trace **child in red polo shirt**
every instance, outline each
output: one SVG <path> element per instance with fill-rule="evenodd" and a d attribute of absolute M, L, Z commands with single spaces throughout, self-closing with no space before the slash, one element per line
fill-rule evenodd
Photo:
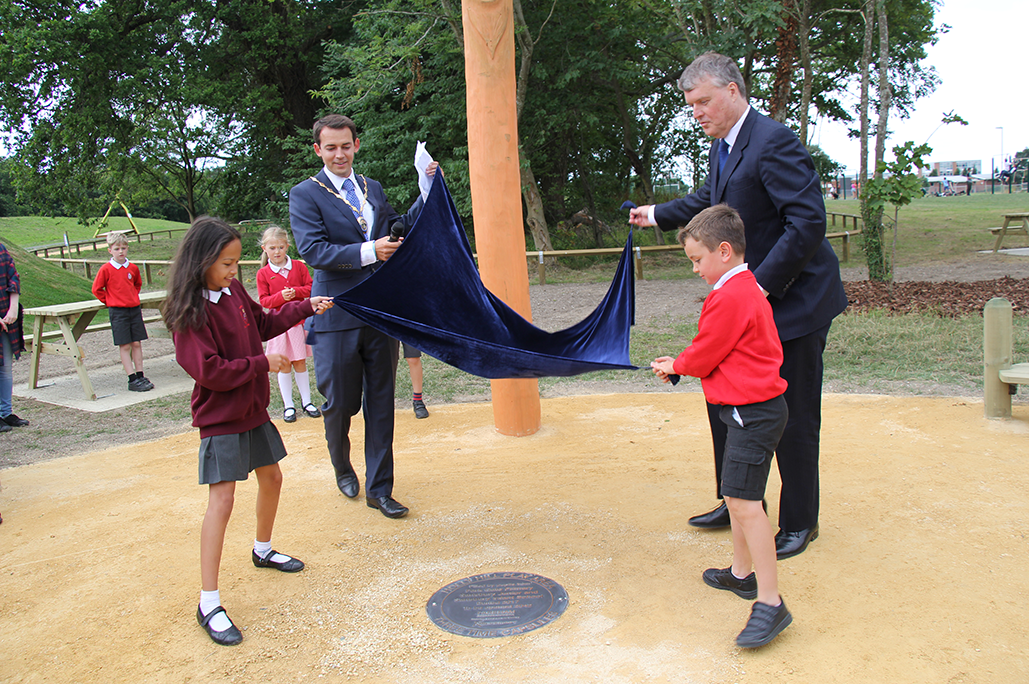
<path fill-rule="evenodd" d="M 650 364 L 659 378 L 668 383 L 683 374 L 699 377 L 708 403 L 722 406 L 718 417 L 729 428 L 723 457 L 721 490 L 730 515 L 733 541 L 733 559 L 730 568 L 705 570 L 702 581 L 717 589 L 728 590 L 745 599 L 756 599 L 745 629 L 737 636 L 737 645 L 749 649 L 767 644 L 793 621 L 778 590 L 774 534 L 762 504 L 772 457 L 787 422 L 788 410 L 783 394 L 788 384 L 780 376 L 783 354 L 771 307 L 744 260 L 745 230 L 738 212 L 723 203 L 701 211 L 677 235 L 695 270 L 713 289 L 704 302 L 695 338 L 677 358 L 659 357 Z"/>
<path fill-rule="evenodd" d="M 114 344 L 118 346 L 124 369 L 128 376 L 128 390 L 140 392 L 152 390 L 155 386 L 143 375 L 141 341 L 148 338 L 141 311 L 139 295 L 142 285 L 139 268 L 127 259 L 128 241 L 125 233 L 113 232 L 107 235 L 108 250 L 113 258 L 101 267 L 92 286 L 92 293 L 108 307 Z"/>

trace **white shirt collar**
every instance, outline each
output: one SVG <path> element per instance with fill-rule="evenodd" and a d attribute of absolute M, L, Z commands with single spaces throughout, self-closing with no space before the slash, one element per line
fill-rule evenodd
<path fill-rule="evenodd" d="M 111 265 L 116 269 L 127 268 L 131 262 L 127 258 L 124 263 L 118 263 L 113 257 L 110 261 Z"/>
<path fill-rule="evenodd" d="M 721 288 L 730 278 L 744 271 L 748 270 L 748 263 L 743 263 L 727 271 L 715 284 L 712 289 L 717 290 Z"/>
<path fill-rule="evenodd" d="M 360 194 L 360 189 L 357 182 L 357 177 L 352 168 L 349 176 L 339 176 L 328 169 L 328 167 L 322 167 L 325 173 L 332 183 L 337 192 L 342 192 L 343 183 L 348 177 Z"/>
<path fill-rule="evenodd" d="M 730 151 L 734 145 L 737 138 L 747 115 L 751 108 L 748 104 L 746 109 L 745 109 L 743 114 L 730 130 L 723 140 L 728 144 Z"/>
<path fill-rule="evenodd" d="M 284 271 L 288 273 L 292 269 L 292 265 L 291 258 L 287 256 L 286 262 L 281 266 L 277 266 L 269 261 L 268 264 L 270 268 L 274 273 L 279 274 Z"/>
<path fill-rule="evenodd" d="M 214 290 L 204 289 L 204 295 L 212 304 L 217 304 L 223 294 L 232 296 L 231 290 L 228 288 L 222 288 L 219 290 Z"/>

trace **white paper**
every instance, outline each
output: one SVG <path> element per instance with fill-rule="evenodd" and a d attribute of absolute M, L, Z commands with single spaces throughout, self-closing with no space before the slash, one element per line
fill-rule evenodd
<path fill-rule="evenodd" d="M 426 200 L 433 180 L 427 175 L 426 170 L 429 164 L 433 162 L 431 155 L 426 151 L 424 142 L 418 141 L 416 146 L 416 150 L 414 160 L 414 165 L 418 173 L 419 181 L 419 188 L 423 201 Z"/>

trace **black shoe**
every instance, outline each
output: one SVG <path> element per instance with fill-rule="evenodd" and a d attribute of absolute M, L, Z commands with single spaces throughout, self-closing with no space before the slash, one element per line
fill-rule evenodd
<path fill-rule="evenodd" d="M 27 426 L 30 424 L 28 420 L 23 419 L 12 413 L 2 419 L 8 426 L 13 427 L 22 427 Z"/>
<path fill-rule="evenodd" d="M 296 421 L 296 409 L 293 407 L 288 407 L 284 409 L 283 418 L 286 423 L 292 423 Z"/>
<path fill-rule="evenodd" d="M 339 490 L 347 497 L 353 499 L 358 495 L 360 488 L 357 476 L 353 471 L 343 472 L 336 470 L 336 480 Z"/>
<path fill-rule="evenodd" d="M 792 622 L 792 617 L 785 605 L 783 600 L 779 606 L 773 606 L 760 602 L 755 602 L 752 607 L 752 611 L 746 626 L 737 637 L 736 641 L 737 645 L 743 648 L 754 648 L 762 646 L 770 642 L 784 629 Z"/>
<path fill-rule="evenodd" d="M 775 535 L 776 554 L 778 560 L 789 558 L 797 555 L 803 552 L 807 547 L 811 541 L 817 539 L 819 532 L 818 526 L 816 524 L 814 527 L 794 532 L 786 532 L 781 530 Z"/>
<path fill-rule="evenodd" d="M 0 422 L 0 433 L 3 433 L 12 431 L 14 429 L 9 425 L 5 423 L 7 422 Z"/>
<path fill-rule="evenodd" d="M 417 419 L 423 419 L 429 417 L 429 413 L 423 401 L 421 400 L 413 400 L 413 408 L 415 415 Z"/>
<path fill-rule="evenodd" d="M 266 558 L 262 558 L 253 550 L 252 555 L 253 564 L 259 568 L 273 568 L 283 572 L 292 573 L 301 571 L 305 566 L 303 562 L 295 558 L 289 557 L 287 561 L 281 562 L 276 562 L 270 559 L 278 552 L 272 550 Z"/>
<path fill-rule="evenodd" d="M 710 586 L 719 589 L 728 590 L 745 599 L 752 600 L 756 598 L 758 593 L 756 577 L 753 572 L 743 579 L 736 578 L 731 571 L 731 567 L 724 569 L 712 568 L 704 571 L 702 576 L 705 583 Z"/>
<path fill-rule="evenodd" d="M 308 417 L 315 418 L 321 417 L 321 413 L 318 408 L 311 403 L 309 403 L 303 407 L 304 412 Z"/>
<path fill-rule="evenodd" d="M 690 526 L 706 529 L 716 529 L 730 526 L 730 516 L 724 500 L 716 508 L 707 513 L 691 517 L 688 522 Z"/>
<path fill-rule="evenodd" d="M 381 497 L 367 497 L 366 501 L 369 507 L 379 509 L 386 517 L 393 518 L 400 518 L 408 514 L 409 509 L 398 502 L 390 496 L 385 496 Z"/>
<path fill-rule="evenodd" d="M 210 619 L 220 612 L 225 614 L 228 619 L 226 611 L 222 606 L 218 606 L 205 617 L 198 606 L 197 615 L 197 621 L 207 632 L 211 639 L 216 643 L 222 645 L 234 645 L 240 643 L 243 638 L 241 633 L 237 627 L 232 623 L 228 629 L 221 631 L 215 631 L 209 626 Z"/>
<path fill-rule="evenodd" d="M 128 388 L 130 391 L 143 392 L 153 389 L 153 384 L 143 378 L 136 377 L 128 381 Z"/>

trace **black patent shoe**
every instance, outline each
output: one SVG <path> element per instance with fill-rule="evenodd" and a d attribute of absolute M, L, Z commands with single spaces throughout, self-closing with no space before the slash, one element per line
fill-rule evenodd
<path fill-rule="evenodd" d="M 205 630 L 213 641 L 220 645 L 234 645 L 240 643 L 243 638 L 241 633 L 235 625 L 231 624 L 231 620 L 222 606 L 217 607 L 204 617 L 198 605 L 197 614 L 197 621 Z M 210 620 L 220 612 L 224 613 L 230 622 L 230 627 L 222 631 L 215 631 L 210 626 Z"/>
<path fill-rule="evenodd" d="M 298 572 L 304 568 L 305 564 L 298 559 L 290 557 L 285 561 L 279 562 L 271 560 L 277 552 L 273 549 L 266 558 L 262 558 L 254 551 L 252 551 L 252 560 L 254 565 L 259 568 L 271 568 L 290 573 Z M 287 554 L 279 554 L 284 556 Z"/>

